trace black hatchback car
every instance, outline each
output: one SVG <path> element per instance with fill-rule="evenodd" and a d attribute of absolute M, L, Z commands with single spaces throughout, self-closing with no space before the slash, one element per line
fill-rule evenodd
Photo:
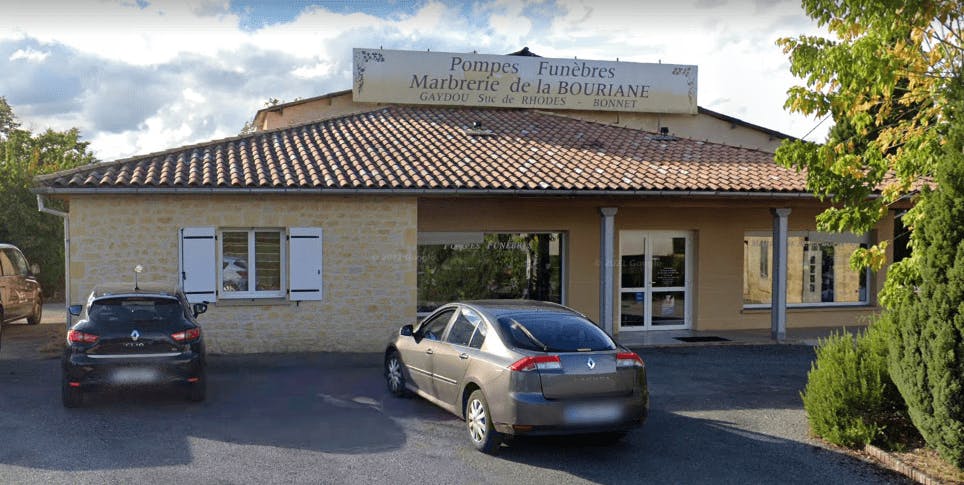
<path fill-rule="evenodd" d="M 203 303 L 190 305 L 181 291 L 175 288 L 132 287 L 97 287 L 89 297 L 86 306 L 76 305 L 70 307 L 70 314 L 81 317 L 80 321 L 69 329 L 62 361 L 62 398 L 64 407 L 77 407 L 83 403 L 83 392 L 99 388 L 150 385 L 175 385 L 183 388 L 191 401 L 204 401 L 206 394 L 205 347 L 200 327 L 194 318 L 208 309 Z"/>

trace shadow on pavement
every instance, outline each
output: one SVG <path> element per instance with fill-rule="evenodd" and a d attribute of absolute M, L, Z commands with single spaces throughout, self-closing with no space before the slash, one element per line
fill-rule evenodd
<path fill-rule="evenodd" d="M 60 403 L 60 360 L 0 361 L 0 431 L 4 444 L 0 446 L 0 463 L 33 468 L 71 471 L 152 467 L 192 463 L 192 441 L 199 438 L 231 445 L 262 446 L 341 454 L 378 453 L 402 447 L 407 439 L 401 426 L 382 409 L 382 401 L 392 399 L 384 389 L 379 370 L 371 361 L 362 367 L 356 364 L 371 357 L 356 357 L 347 364 L 332 363 L 332 353 L 319 357 L 304 356 L 299 365 L 284 365 L 299 361 L 295 355 L 278 356 L 210 357 L 208 400 L 202 403 L 189 403 L 177 389 L 127 389 L 87 393 L 81 409 L 64 409 Z M 444 411 L 414 405 L 416 414 L 429 413 L 429 418 L 444 419 Z"/>

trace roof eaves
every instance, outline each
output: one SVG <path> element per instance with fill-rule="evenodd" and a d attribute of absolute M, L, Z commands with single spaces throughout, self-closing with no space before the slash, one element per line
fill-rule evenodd
<path fill-rule="evenodd" d="M 233 187 L 96 187 L 92 188 L 72 187 L 44 187 L 32 189 L 33 193 L 58 195 L 125 194 L 141 194 L 146 193 L 163 194 L 184 193 L 207 194 L 237 194 L 241 193 L 260 194 L 270 193 L 277 194 L 348 195 L 433 195 L 456 196 L 491 195 L 518 196 L 558 196 L 562 197 L 583 196 L 637 196 L 679 197 L 764 198 L 815 198 L 814 194 L 809 192 L 772 190 L 766 191 L 687 190 L 634 190 L 592 189 L 588 190 L 576 189 L 474 189 L 452 188 L 413 188 L 409 189 L 389 188 L 382 189 L 360 188 L 255 188 Z"/>

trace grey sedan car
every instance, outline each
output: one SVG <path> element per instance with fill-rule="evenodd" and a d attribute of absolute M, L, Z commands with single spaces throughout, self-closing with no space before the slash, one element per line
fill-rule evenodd
<path fill-rule="evenodd" d="M 404 325 L 387 345 L 383 362 L 388 389 L 397 396 L 416 394 L 464 419 L 471 442 L 482 452 L 495 453 L 507 435 L 593 434 L 595 438 L 615 441 L 644 422 L 648 412 L 648 394 L 645 365 L 637 354 L 621 347 L 582 314 L 563 306 L 551 303 L 519 300 L 493 300 L 453 303 L 442 306 L 416 325 Z"/>

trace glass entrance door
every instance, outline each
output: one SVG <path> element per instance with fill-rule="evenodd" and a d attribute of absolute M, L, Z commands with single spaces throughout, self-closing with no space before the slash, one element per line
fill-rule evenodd
<path fill-rule="evenodd" d="M 689 297 L 692 279 L 691 256 L 692 237 L 689 232 L 669 231 L 620 231 L 620 330 L 691 329 L 691 305 Z"/>

